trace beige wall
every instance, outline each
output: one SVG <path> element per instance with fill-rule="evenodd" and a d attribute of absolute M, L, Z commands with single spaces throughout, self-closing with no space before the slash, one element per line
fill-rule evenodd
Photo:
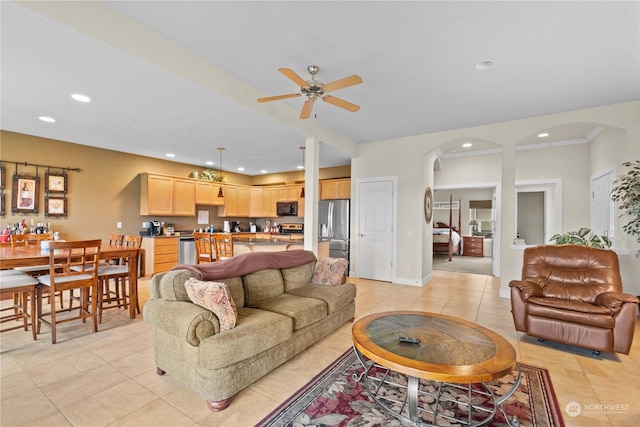
<path fill-rule="evenodd" d="M 136 234 L 141 230 L 143 221 L 156 220 L 174 223 L 176 230 L 191 230 L 199 227 L 196 217 L 161 217 L 140 215 L 140 184 L 139 173 L 148 172 L 187 177 L 195 170 L 202 171 L 201 167 L 129 154 L 5 131 L 0 132 L 0 159 L 5 167 L 7 176 L 7 188 L 4 192 L 7 204 L 5 217 L 1 219 L 2 229 L 9 223 L 21 222 L 24 218 L 28 225 L 33 218 L 34 222 L 50 222 L 55 231 L 60 231 L 66 239 L 98 238 L 107 239 L 109 233 Z M 41 180 L 39 215 L 20 215 L 11 213 L 11 178 L 16 169 L 15 162 L 79 168 L 81 172 L 68 172 L 68 216 L 64 218 L 44 218 L 44 178 L 45 168 L 40 167 L 37 172 Z M 247 185 L 261 185 L 304 180 L 304 172 L 294 172 L 290 174 L 267 175 L 253 178 L 249 176 L 224 172 L 229 182 Z M 319 174 L 324 179 L 350 176 L 350 166 L 322 169 Z M 198 210 L 208 210 L 211 222 L 221 230 L 223 218 L 217 216 L 218 208 L 198 206 Z M 19 172 L 36 175 L 36 167 L 18 165 Z M 117 222 L 122 222 L 122 229 L 116 229 Z M 245 226 L 250 219 L 241 218 Z"/>
<path fill-rule="evenodd" d="M 394 227 L 396 231 L 396 266 L 394 282 L 412 284 L 430 277 L 430 266 L 424 259 L 431 256 L 431 233 L 415 233 L 416 226 L 425 222 L 422 213 L 424 186 L 456 187 L 473 186 L 486 183 L 498 183 L 497 201 L 500 238 L 493 245 L 499 245 L 499 275 L 501 279 L 501 295 L 508 296 L 508 282 L 520 276 L 522 261 L 522 248 L 515 247 L 512 243 L 515 226 L 515 190 L 517 181 L 538 180 L 560 180 L 562 188 L 562 224 L 557 225 L 566 231 L 590 225 L 590 176 L 605 166 L 640 158 L 640 101 L 536 117 L 477 127 L 369 143 L 360 145 L 359 156 L 352 161 L 352 180 L 355 189 L 360 178 L 397 176 L 398 188 L 398 207 Z M 602 126 L 607 130 L 590 143 L 549 149 L 516 151 L 518 144 L 541 131 L 572 123 L 588 123 Z M 444 170 L 434 173 L 425 165 L 432 163 L 424 161 L 443 143 L 463 138 L 480 139 L 492 142 L 502 147 L 502 154 L 440 160 Z M 634 238 L 626 237 L 617 242 L 625 290 L 640 294 L 640 261 L 636 260 L 633 252 L 639 248 Z M 356 235 L 352 242 L 352 271 L 357 275 L 357 260 L 358 241 Z M 616 227 L 621 230 L 621 221 Z"/>

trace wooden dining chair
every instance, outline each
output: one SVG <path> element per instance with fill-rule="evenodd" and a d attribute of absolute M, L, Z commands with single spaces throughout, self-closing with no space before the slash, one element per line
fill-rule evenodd
<path fill-rule="evenodd" d="M 127 258 L 121 258 L 114 260 L 114 264 L 106 265 L 100 265 L 98 271 L 98 278 L 100 291 L 98 305 L 98 320 L 102 324 L 102 310 L 112 308 L 122 308 L 127 309 L 129 305 L 131 292 L 130 293 L 129 272 L 129 262 Z M 142 236 L 123 235 L 119 245 L 118 246 L 126 247 L 141 248 L 142 242 Z M 113 281 L 115 286 L 113 292 L 111 289 L 111 281 Z M 136 301 L 136 310 L 140 314 L 139 305 Z"/>
<path fill-rule="evenodd" d="M 91 318 L 93 323 L 93 331 L 98 332 L 97 312 L 98 292 L 98 264 L 100 255 L 101 239 L 95 240 L 73 241 L 56 241 L 50 242 L 49 260 L 50 269 L 49 274 L 38 277 L 39 284 L 37 288 L 37 333 L 39 333 L 43 322 L 52 328 L 52 343 L 56 344 L 56 332 L 57 324 L 79 319 L 84 323 L 87 318 Z M 57 318 L 62 311 L 57 311 L 55 298 L 51 298 L 51 305 L 49 313 L 43 313 L 42 302 L 42 294 L 45 289 L 49 289 L 52 294 L 57 292 L 70 291 L 75 288 L 80 290 L 80 304 L 78 316 Z M 72 311 L 71 307 L 63 311 Z M 92 303 L 89 309 L 89 299 Z"/>
<path fill-rule="evenodd" d="M 213 233 L 213 237 L 215 253 L 216 260 L 219 260 L 231 258 L 234 256 L 232 237 L 230 233 Z"/>
<path fill-rule="evenodd" d="M 40 246 L 41 242 L 47 240 L 53 240 L 53 233 L 45 233 L 41 234 L 11 234 L 10 239 L 11 247 L 30 246 Z M 49 264 L 43 264 L 34 266 L 16 267 L 15 270 L 26 273 L 36 278 L 41 275 L 47 274 L 50 268 Z M 64 308 L 62 292 L 57 295 L 59 296 L 61 308 Z M 17 294 L 14 297 L 14 304 L 17 304 Z"/>
<path fill-rule="evenodd" d="M 53 233 L 45 233 L 43 234 L 12 234 L 10 237 L 11 247 L 29 246 L 40 246 L 41 242 L 45 240 L 53 240 Z M 16 270 L 24 272 L 36 277 L 43 274 L 47 274 L 50 265 L 46 264 L 47 265 L 42 265 L 21 267 L 17 267 Z"/>
<path fill-rule="evenodd" d="M 25 327 L 23 328 L 26 332 L 31 325 L 33 339 L 37 340 L 36 329 L 36 287 L 39 281 L 26 273 L 13 269 L 7 270 L 0 270 L 0 297 L 5 297 L 7 294 L 13 296 L 14 304 L 10 307 L 2 308 L 0 311 L 5 311 L 12 310 L 11 314 L 4 315 L 0 317 L 0 323 L 15 321 L 22 319 L 24 324 L 9 327 L 1 329 L 0 332 L 5 332 Z"/>
<path fill-rule="evenodd" d="M 193 235 L 195 243 L 196 255 L 195 260 L 196 264 L 215 261 L 216 259 L 214 255 L 213 245 L 213 241 L 211 233 L 205 232 L 194 232 Z"/>

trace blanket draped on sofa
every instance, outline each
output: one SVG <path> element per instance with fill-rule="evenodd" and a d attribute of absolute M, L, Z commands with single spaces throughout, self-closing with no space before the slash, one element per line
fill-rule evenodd
<path fill-rule="evenodd" d="M 187 264 L 180 264 L 172 268 L 172 270 L 188 270 L 194 273 L 199 279 L 208 281 L 224 279 L 229 277 L 240 276 L 267 269 L 278 269 L 295 267 L 316 261 L 315 255 L 311 252 L 303 250 L 290 250 L 292 251 L 272 252 L 262 252 L 241 254 L 225 260 L 209 263 L 193 265 Z"/>

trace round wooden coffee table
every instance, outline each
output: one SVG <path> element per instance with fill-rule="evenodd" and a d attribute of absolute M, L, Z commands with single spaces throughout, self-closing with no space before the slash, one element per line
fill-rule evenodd
<path fill-rule="evenodd" d="M 435 313 L 412 311 L 395 311 L 372 314 L 354 322 L 352 333 L 354 349 L 365 369 L 358 378 L 365 386 L 373 399 L 393 416 L 415 425 L 435 425 L 441 418 L 471 426 L 480 426 L 486 424 L 494 417 L 499 405 L 516 390 L 520 382 L 519 369 L 515 383 L 508 392 L 498 398 L 485 383 L 503 377 L 516 369 L 516 354 L 512 345 L 501 336 L 479 325 L 457 318 Z"/>

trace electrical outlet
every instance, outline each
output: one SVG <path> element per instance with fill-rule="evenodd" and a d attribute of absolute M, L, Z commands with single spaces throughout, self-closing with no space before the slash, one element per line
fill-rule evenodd
<path fill-rule="evenodd" d="M 117 222 L 117 228 L 120 229 L 122 228 L 122 222 Z"/>
<path fill-rule="evenodd" d="M 142 227 L 143 229 L 147 229 L 148 227 L 148 222 L 142 222 Z"/>

